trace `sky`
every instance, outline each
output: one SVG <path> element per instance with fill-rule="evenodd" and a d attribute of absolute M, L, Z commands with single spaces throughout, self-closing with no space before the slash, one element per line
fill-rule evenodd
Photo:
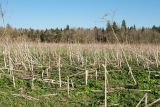
<path fill-rule="evenodd" d="M 9 24 L 14 27 L 19 28 L 33 28 L 37 29 L 56 28 L 63 28 L 67 25 L 74 28 L 75 27 L 93 28 L 95 26 L 102 27 L 106 27 L 106 22 L 101 18 L 106 14 L 108 15 L 105 20 L 112 20 L 116 21 L 119 26 L 121 25 L 121 20 L 125 19 L 128 26 L 136 25 L 138 27 L 151 27 L 154 25 L 159 26 L 160 24 L 160 0 L 0 0 L 1 2 L 4 13 L 5 24 Z M 0 24 L 3 25 L 2 22 L 2 18 Z"/>

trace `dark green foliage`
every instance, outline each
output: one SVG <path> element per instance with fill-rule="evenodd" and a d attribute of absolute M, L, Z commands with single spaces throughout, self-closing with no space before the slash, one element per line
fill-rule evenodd
<path fill-rule="evenodd" d="M 122 20 L 122 23 L 121 28 L 125 30 L 127 30 L 127 28 L 125 20 Z"/>

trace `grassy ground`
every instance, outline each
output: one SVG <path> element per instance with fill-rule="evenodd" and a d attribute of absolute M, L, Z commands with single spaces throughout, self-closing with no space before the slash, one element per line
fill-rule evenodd
<path fill-rule="evenodd" d="M 59 44 L 17 43 L 9 43 L 7 44 L 1 43 L 0 48 L 0 106 L 4 107 L 8 106 L 25 107 L 68 107 L 91 107 L 104 106 L 105 102 L 105 89 L 107 90 L 107 105 L 113 107 L 135 107 L 145 94 L 147 97 L 147 104 L 151 103 L 160 97 L 160 77 L 159 54 L 160 50 L 159 46 L 151 45 L 137 45 L 113 44 L 115 45 L 108 44 L 104 45 L 100 44 L 81 45 L 77 44 Z M 106 89 L 105 86 L 105 66 L 108 73 L 107 76 L 108 83 Z M 139 107 L 145 106 L 145 99 L 143 99 Z M 158 104 L 154 104 L 153 107 L 160 107 Z"/>

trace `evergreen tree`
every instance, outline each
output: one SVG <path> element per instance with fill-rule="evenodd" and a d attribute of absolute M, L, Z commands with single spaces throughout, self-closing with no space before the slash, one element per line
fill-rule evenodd
<path fill-rule="evenodd" d="M 133 29 L 136 30 L 136 26 L 134 24 Z"/>
<path fill-rule="evenodd" d="M 112 31 L 111 25 L 109 21 L 107 24 L 106 30 L 107 32 Z"/>
<path fill-rule="evenodd" d="M 127 28 L 125 20 L 122 20 L 122 22 L 121 29 L 122 29 L 126 30 Z"/>
<path fill-rule="evenodd" d="M 70 30 L 70 28 L 68 24 L 66 27 L 66 30 Z"/>
<path fill-rule="evenodd" d="M 118 32 L 118 27 L 115 21 L 113 23 L 113 28 L 115 32 Z"/>
<path fill-rule="evenodd" d="M 141 30 L 143 33 L 145 30 L 145 28 L 143 26 Z"/>
<path fill-rule="evenodd" d="M 154 25 L 153 24 L 152 30 L 156 30 L 156 26 Z"/>

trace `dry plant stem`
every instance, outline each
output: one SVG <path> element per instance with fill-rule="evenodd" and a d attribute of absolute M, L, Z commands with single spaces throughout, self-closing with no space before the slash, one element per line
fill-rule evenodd
<path fill-rule="evenodd" d="M 4 37 L 7 32 L 7 30 L 4 17 L 4 12 L 2 8 L 2 4 L 0 2 L 0 15 L 2 19 L 4 29 L 2 35 L 0 36 Z"/>
<path fill-rule="evenodd" d="M 15 89 L 16 87 L 15 78 L 13 74 L 12 74 L 13 86 Z"/>
<path fill-rule="evenodd" d="M 43 69 L 41 76 L 42 79 L 44 79 L 44 71 Z"/>
<path fill-rule="evenodd" d="M 148 75 L 148 81 L 150 81 L 150 75 L 151 73 L 150 68 L 148 62 L 147 63 Z"/>
<path fill-rule="evenodd" d="M 120 64 L 119 55 L 118 53 L 120 52 L 116 52 L 116 58 L 117 64 L 120 68 Z"/>
<path fill-rule="evenodd" d="M 49 72 L 50 70 L 50 74 L 47 76 L 51 77 L 51 59 L 49 55 L 49 60 L 48 64 L 49 62 L 48 67 L 48 74 Z"/>
<path fill-rule="evenodd" d="M 48 71 L 49 73 L 48 69 L 49 68 L 45 69 L 46 73 L 46 76 L 49 77 L 49 74 Z"/>
<path fill-rule="evenodd" d="M 70 88 L 69 77 L 67 75 L 67 86 L 68 98 L 70 94 Z"/>
<path fill-rule="evenodd" d="M 131 67 L 129 67 L 129 73 L 131 76 L 136 86 L 137 83 L 133 75 Z"/>
<path fill-rule="evenodd" d="M 77 58 L 78 64 L 80 61 L 80 56 L 78 52 L 77 54 Z"/>
<path fill-rule="evenodd" d="M 129 70 L 129 73 L 131 74 L 133 81 L 134 79 L 134 83 L 136 86 L 137 83 L 134 77 L 133 73 L 129 64 L 125 53 L 123 49 L 121 44 L 120 43 L 118 38 L 115 32 L 111 23 L 109 23 L 111 27 L 113 34 L 115 37 L 117 41 L 117 43 L 119 43 L 120 48 L 124 57 Z"/>
<path fill-rule="evenodd" d="M 137 107 L 139 107 L 142 101 L 145 99 L 145 107 L 147 107 L 147 98 L 148 96 L 146 92 L 145 94 L 141 100 L 140 100 L 136 106 Z"/>
<path fill-rule="evenodd" d="M 158 51 L 157 49 L 155 53 L 154 51 L 154 55 L 156 63 L 157 69 L 159 65 L 158 55 Z"/>
<path fill-rule="evenodd" d="M 105 107 L 107 107 L 107 95 L 108 89 L 107 91 L 108 81 L 108 76 L 107 78 L 108 72 L 106 68 L 106 65 L 101 65 L 104 67 L 105 73 Z"/>
<path fill-rule="evenodd" d="M 32 58 L 31 56 L 31 60 L 30 64 L 32 77 L 34 77 L 34 70 L 33 72 L 34 67 Z"/>
<path fill-rule="evenodd" d="M 88 62 L 88 58 L 86 56 L 85 61 L 86 66 Z"/>
<path fill-rule="evenodd" d="M 138 67 L 139 65 L 139 61 L 137 53 L 136 55 L 136 60 Z"/>
<path fill-rule="evenodd" d="M 30 66 L 31 68 L 31 74 L 32 78 L 31 83 L 31 88 L 33 91 L 34 87 L 34 79 L 35 81 L 34 74 L 34 70 L 33 72 L 34 67 L 32 57 L 31 58 Z"/>
<path fill-rule="evenodd" d="M 35 87 L 34 86 L 34 82 L 35 78 L 32 78 L 31 83 L 31 88 L 33 91 Z"/>
<path fill-rule="evenodd" d="M 87 86 L 88 82 L 88 70 L 85 70 L 85 83 Z"/>
<path fill-rule="evenodd" d="M 11 94 L 14 96 L 20 97 L 24 98 L 28 100 L 40 100 L 31 96 L 24 95 L 20 94 Z"/>
<path fill-rule="evenodd" d="M 97 73 L 97 69 L 95 73 L 96 81 L 97 81 L 98 74 Z"/>
<path fill-rule="evenodd" d="M 3 50 L 3 56 L 4 64 L 5 68 L 7 68 L 6 57 L 6 48 L 4 52 Z"/>
<path fill-rule="evenodd" d="M 83 68 L 84 65 L 84 58 L 81 54 L 81 62 Z"/>
<path fill-rule="evenodd" d="M 147 107 L 151 107 L 156 104 L 160 104 L 160 98 L 156 100 L 150 104 L 147 105 Z"/>
<path fill-rule="evenodd" d="M 27 69 L 26 65 L 23 61 L 21 62 L 25 70 L 26 72 L 27 70 Z"/>
<path fill-rule="evenodd" d="M 74 84 L 72 78 L 71 81 L 72 88 L 74 88 Z"/>
<path fill-rule="evenodd" d="M 54 94 L 50 94 L 42 95 L 38 96 L 38 98 L 43 97 L 47 97 L 56 96 L 58 94 L 56 93 Z"/>
<path fill-rule="evenodd" d="M 149 75 L 148 73 L 148 81 L 150 81 L 150 76 L 151 72 L 149 71 L 148 70 Z"/>
<path fill-rule="evenodd" d="M 13 72 L 13 65 L 12 60 L 10 54 L 10 50 L 8 54 L 9 60 L 9 70 L 11 77 L 12 75 L 13 87 L 16 88 L 15 82 L 15 78 Z"/>
<path fill-rule="evenodd" d="M 58 66 L 59 78 L 59 87 L 61 88 L 62 87 L 61 78 L 61 61 L 60 63 L 61 59 L 59 54 L 58 61 Z"/>
<path fill-rule="evenodd" d="M 146 92 L 145 101 L 145 107 L 147 107 L 148 101 L 148 94 Z"/>
<path fill-rule="evenodd" d="M 47 77 L 49 77 L 49 69 L 47 67 L 46 72 Z"/>
<path fill-rule="evenodd" d="M 69 54 L 70 65 L 72 65 L 72 53 L 70 49 Z"/>

